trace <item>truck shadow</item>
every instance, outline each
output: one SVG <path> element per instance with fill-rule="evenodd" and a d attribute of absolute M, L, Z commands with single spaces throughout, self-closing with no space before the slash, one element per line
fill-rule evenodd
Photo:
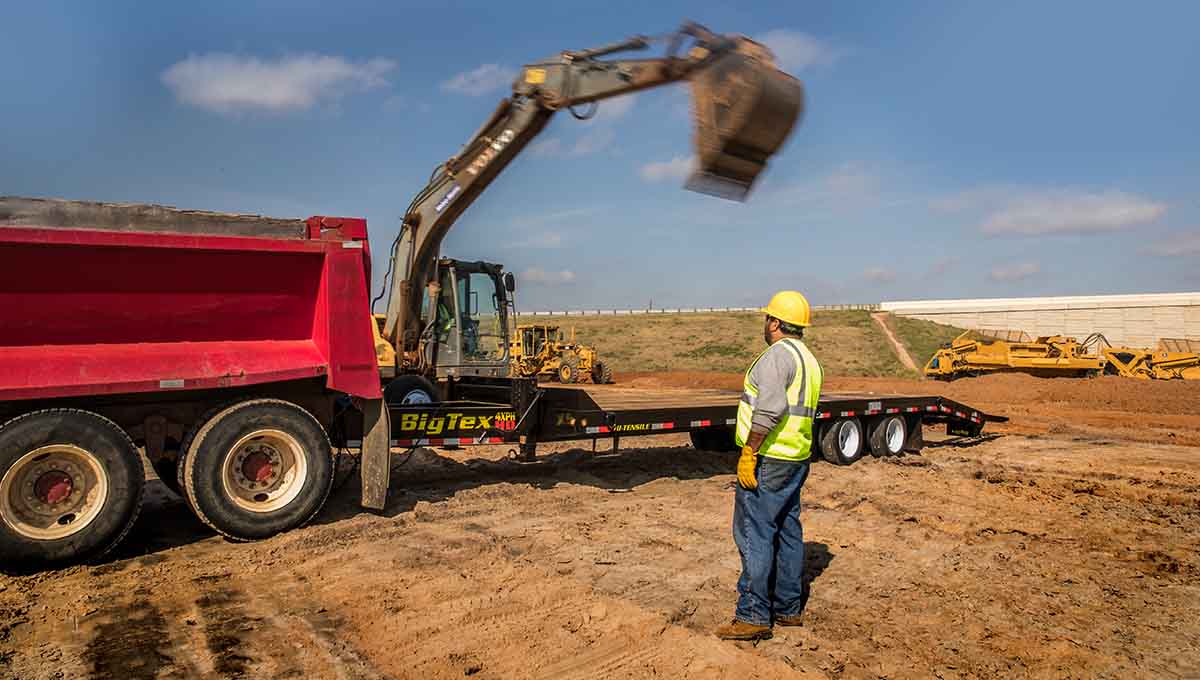
<path fill-rule="evenodd" d="M 602 489 L 611 493 L 627 493 L 642 485 L 661 479 L 692 480 L 732 474 L 736 467 L 737 453 L 721 453 L 702 451 L 684 446 L 672 447 L 625 449 L 618 453 L 605 451 L 595 453 L 578 448 L 541 455 L 533 462 L 521 462 L 510 458 L 496 459 L 472 458 L 460 461 L 431 449 L 421 448 L 409 453 L 395 456 L 392 468 L 389 498 L 384 511 L 375 514 L 392 517 L 411 511 L 418 502 L 440 502 L 460 492 L 492 484 L 519 483 L 542 489 L 549 489 L 559 484 L 585 485 Z M 331 499 L 314 523 L 321 524 L 338 521 L 365 512 L 359 505 L 360 482 L 356 473 Z"/>
<path fill-rule="evenodd" d="M 689 446 L 625 449 L 618 453 L 587 451 L 579 448 L 542 455 L 532 462 L 520 462 L 510 458 L 497 459 L 471 458 L 460 460 L 428 448 L 394 456 L 388 503 L 382 512 L 370 513 L 359 506 L 361 487 L 357 469 L 344 463 L 325 507 L 310 524 L 317 525 L 331 524 L 366 513 L 391 518 L 411 512 L 419 502 L 437 503 L 451 498 L 457 493 L 489 485 L 519 483 L 546 490 L 560 484 L 587 485 L 613 493 L 628 493 L 640 486 L 662 479 L 695 480 L 727 475 L 730 492 L 736 483 L 733 476 L 739 453 L 699 451 Z M 193 516 L 185 502 L 156 480 L 149 480 L 143 511 L 129 535 L 113 552 L 93 564 L 99 574 L 150 565 L 167 558 L 159 553 L 175 548 L 205 542 L 215 551 L 229 543 Z M 826 547 L 813 543 L 808 568 L 817 567 L 817 576 L 832 559 Z"/>

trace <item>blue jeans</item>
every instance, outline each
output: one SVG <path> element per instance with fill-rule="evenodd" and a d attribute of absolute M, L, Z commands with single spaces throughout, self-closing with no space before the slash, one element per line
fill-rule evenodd
<path fill-rule="evenodd" d="M 737 586 L 739 594 L 735 617 L 739 621 L 756 625 L 771 626 L 773 616 L 794 616 L 800 614 L 805 604 L 803 577 L 804 563 L 803 529 L 800 520 L 800 492 L 809 472 L 809 463 L 787 463 L 760 456 L 756 468 L 758 488 L 752 491 L 737 485 L 733 522 L 734 539 L 741 555 L 742 573 Z"/>

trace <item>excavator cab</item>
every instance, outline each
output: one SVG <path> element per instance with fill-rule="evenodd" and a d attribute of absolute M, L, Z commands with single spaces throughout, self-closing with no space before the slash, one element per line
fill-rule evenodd
<path fill-rule="evenodd" d="M 696 167 L 685 185 L 687 189 L 732 200 L 744 201 L 770 158 L 782 145 L 802 114 L 805 95 L 800 81 L 776 68 L 771 53 L 762 45 L 746 38 L 740 38 L 736 50 L 719 55 L 712 64 L 690 76 Z"/>
<path fill-rule="evenodd" d="M 482 376 L 507 376 L 508 358 L 508 327 L 511 305 L 509 293 L 515 287 L 510 274 L 504 273 L 501 265 L 482 262 L 467 262 L 444 258 L 438 261 L 438 288 L 436 309 L 430 310 L 427 300 L 424 317 L 430 320 L 428 331 L 431 341 L 425 343 L 426 351 L 437 354 L 429 357 L 431 364 L 437 366 L 438 377 L 471 375 Z"/>

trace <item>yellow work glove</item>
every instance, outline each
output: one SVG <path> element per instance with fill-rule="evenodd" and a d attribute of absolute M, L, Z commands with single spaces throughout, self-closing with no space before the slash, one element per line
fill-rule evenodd
<path fill-rule="evenodd" d="M 755 490 L 758 484 L 755 474 L 755 470 L 757 454 L 756 451 L 747 445 L 742 448 L 737 467 L 737 473 L 739 484 L 744 488 L 748 490 Z"/>

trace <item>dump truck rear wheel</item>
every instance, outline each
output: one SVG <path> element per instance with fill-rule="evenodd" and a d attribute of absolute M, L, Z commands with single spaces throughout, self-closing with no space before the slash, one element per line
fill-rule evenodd
<path fill-rule="evenodd" d="M 829 462 L 839 465 L 850 465 L 861 457 L 864 446 L 863 428 L 860 421 L 856 418 L 844 418 L 833 421 L 820 430 L 820 441 L 822 457 Z"/>
<path fill-rule="evenodd" d="M 200 427 L 191 441 L 182 461 L 184 488 L 189 504 L 202 521 L 225 536 L 237 540 L 261 539 L 303 525 L 321 509 L 330 491 L 333 479 L 333 452 L 325 431 L 313 416 L 296 404 L 276 399 L 258 399 L 237 403 L 219 412 Z"/>
<path fill-rule="evenodd" d="M 27 414 L 0 425 L 0 564 L 7 568 L 25 569 L 98 558 L 112 550 L 131 529 L 140 510 L 146 473 L 139 453 L 127 434 L 111 421 L 95 413 L 71 409 L 50 409 Z"/>
<path fill-rule="evenodd" d="M 871 455 L 878 457 L 899 455 L 903 452 L 907 437 L 907 424 L 902 416 L 893 415 L 876 419 L 868 425 L 869 434 L 868 438 Z"/>

